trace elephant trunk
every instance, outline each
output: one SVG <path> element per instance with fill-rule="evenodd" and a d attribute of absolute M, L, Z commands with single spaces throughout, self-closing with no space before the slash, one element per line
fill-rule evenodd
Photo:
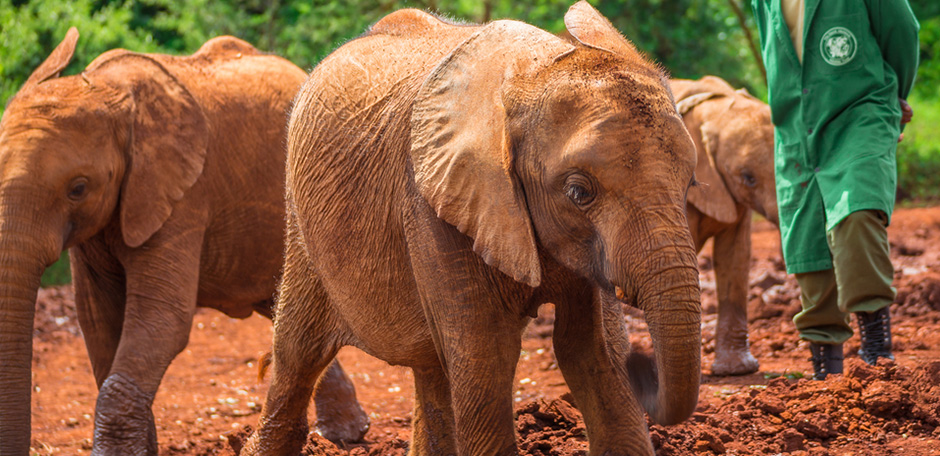
<path fill-rule="evenodd" d="M 37 293 L 44 268 L 57 255 L 52 245 L 43 248 L 44 243 L 37 240 L 36 232 L 37 226 L 33 217 L 25 216 L 24 211 L 32 211 L 36 206 L 19 203 L 12 207 L 0 198 L 0 455 L 24 455 L 28 453 L 30 444 L 31 371 L 33 323 Z"/>
<path fill-rule="evenodd" d="M 633 352 L 627 360 L 627 370 L 631 385 L 638 399 L 655 422 L 662 424 L 675 424 L 691 416 L 697 404 L 700 381 L 701 335 L 701 307 L 696 256 L 689 236 L 686 243 L 677 243 L 673 240 L 662 239 L 659 247 L 633 270 L 633 277 L 640 279 L 632 290 L 639 306 L 644 312 L 653 344 L 654 359 Z"/>

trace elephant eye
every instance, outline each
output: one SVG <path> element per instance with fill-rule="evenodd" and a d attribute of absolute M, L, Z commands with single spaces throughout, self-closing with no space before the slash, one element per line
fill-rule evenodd
<path fill-rule="evenodd" d="M 85 195 L 87 188 L 87 180 L 83 178 L 79 178 L 74 181 L 70 187 L 68 194 L 69 199 L 76 201 L 81 199 Z"/>
<path fill-rule="evenodd" d="M 757 184 L 756 178 L 748 171 L 746 170 L 741 172 L 741 177 L 744 184 L 748 187 L 754 188 Z"/>
<path fill-rule="evenodd" d="M 583 207 L 587 206 L 593 201 L 595 197 L 590 180 L 584 176 L 575 174 L 569 177 L 565 186 L 565 193 L 568 198 L 577 205 Z"/>

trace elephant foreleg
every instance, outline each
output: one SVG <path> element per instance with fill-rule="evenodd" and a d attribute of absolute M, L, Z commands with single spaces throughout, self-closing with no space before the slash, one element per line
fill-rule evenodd
<path fill-rule="evenodd" d="M 71 249 L 70 256 L 77 315 L 98 388 L 101 388 L 111 369 L 121 336 L 121 329 L 124 321 L 125 297 L 124 275 L 120 265 L 112 258 L 103 258 L 103 254 L 90 248 L 91 241 L 85 244 Z M 93 272 L 91 264 L 95 264 Z"/>
<path fill-rule="evenodd" d="M 434 455 L 449 456 L 457 454 L 455 436 L 454 412 L 451 403 L 451 396 L 449 383 L 445 374 L 440 368 L 414 369 L 415 385 L 415 400 L 413 414 L 413 437 L 411 447 L 411 454 L 415 456 L 427 456 Z"/>
<path fill-rule="evenodd" d="M 751 224 L 749 214 L 734 228 L 721 232 L 714 239 L 714 265 L 718 298 L 718 319 L 716 331 L 715 361 L 712 366 L 712 374 L 717 375 L 740 375 L 757 372 L 759 365 L 749 348 L 747 321 L 747 298 L 750 261 Z"/>
<path fill-rule="evenodd" d="M 515 303 L 525 303 L 531 295 L 531 289 L 508 279 L 485 264 L 482 258 L 473 252 L 467 239 L 452 226 L 441 222 L 428 205 L 416 206 L 408 225 L 408 246 L 422 307 L 440 363 L 446 373 L 450 389 L 456 435 L 457 454 L 461 456 L 504 456 L 517 454 L 512 407 L 512 391 L 514 372 L 520 354 L 522 330 L 526 322 Z M 424 397 L 440 394 L 430 382 L 417 387 L 425 388 Z M 417 453 L 423 456 L 438 453 Z"/>
<path fill-rule="evenodd" d="M 449 355 L 447 359 L 451 390 L 451 403 L 454 411 L 458 453 L 462 456 L 508 456 L 518 454 L 513 430 L 512 389 L 514 370 L 521 348 L 521 339 L 518 331 L 501 331 L 501 335 L 487 331 L 484 326 L 478 326 L 446 342 Z M 503 337 L 508 332 L 516 337 Z"/>
<path fill-rule="evenodd" d="M 100 388 L 96 406 L 93 455 L 141 454 L 157 455 L 157 444 L 151 405 L 163 376 L 170 363 L 187 344 L 195 308 L 198 285 L 199 255 L 203 234 L 201 230 L 182 230 L 176 235 L 156 235 L 153 244 L 129 253 L 122 261 L 126 278 L 126 301 L 122 333 L 110 372 Z"/>
<path fill-rule="evenodd" d="M 630 351 L 620 302 L 605 304 L 595 292 L 585 286 L 579 293 L 571 292 L 571 296 L 556 303 L 556 316 L 553 338 L 553 345 L 559 366 L 584 417 L 589 436 L 590 454 L 609 455 L 653 455 L 653 449 L 648 438 L 644 412 L 628 385 L 625 363 Z"/>

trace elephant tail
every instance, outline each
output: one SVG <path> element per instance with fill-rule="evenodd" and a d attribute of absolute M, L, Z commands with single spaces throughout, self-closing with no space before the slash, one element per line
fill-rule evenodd
<path fill-rule="evenodd" d="M 268 352 L 258 358 L 258 381 L 259 383 L 263 382 L 266 375 L 267 371 L 270 366 L 272 362 L 272 352 Z"/>

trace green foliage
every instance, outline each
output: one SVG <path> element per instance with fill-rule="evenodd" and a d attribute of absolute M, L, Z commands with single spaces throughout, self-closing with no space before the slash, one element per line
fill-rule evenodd
<path fill-rule="evenodd" d="M 940 196 L 940 131 L 936 127 L 940 122 L 940 98 L 922 99 L 918 96 L 914 96 L 909 101 L 915 113 L 912 123 L 907 126 L 904 133 L 904 139 L 899 145 L 897 153 L 898 169 L 898 185 L 901 195 L 918 200 L 937 200 Z"/>
<path fill-rule="evenodd" d="M 940 97 L 940 12 L 931 17 L 920 19 L 921 27 L 920 35 L 921 47 L 921 60 L 915 87 L 915 92 L 925 98 L 935 99 Z"/>
<path fill-rule="evenodd" d="M 67 251 L 64 251 L 56 262 L 45 270 L 41 278 L 41 287 L 47 287 L 71 283 L 71 276 L 69 260 Z"/>
<path fill-rule="evenodd" d="M 77 73 L 99 54 L 109 49 L 120 47 L 143 51 L 155 51 L 159 48 L 148 33 L 130 28 L 130 23 L 134 17 L 134 10 L 131 3 L 98 5 L 92 0 L 71 0 L 67 1 L 34 1 L 14 3 L 0 2 L 0 80 L 0 106 L 5 106 L 6 102 L 19 88 L 32 72 L 48 55 L 61 40 L 70 26 L 77 26 L 81 34 L 73 61 L 66 70 L 66 74 Z"/>
<path fill-rule="evenodd" d="M 297 0 L 17 0 L 0 2 L 0 104 L 5 103 L 62 38 L 69 26 L 77 26 L 81 35 L 74 61 L 64 73 L 75 75 L 99 54 L 111 48 L 122 47 L 138 51 L 186 54 L 194 52 L 209 38 L 225 34 L 237 36 L 265 51 L 280 54 L 307 70 L 343 42 L 359 35 L 381 17 L 399 8 L 410 7 L 431 10 L 456 21 L 475 22 L 504 18 L 523 20 L 557 33 L 564 31 L 563 17 L 573 0 L 539 0 L 528 2 L 509 0 L 349 0 L 341 1 Z M 729 5 L 735 1 L 751 22 L 748 3 L 738 0 L 596 0 L 595 5 L 641 49 L 659 61 L 677 77 L 696 78 L 705 74 L 717 74 L 758 94 L 764 93 L 764 83 L 743 32 Z"/>
<path fill-rule="evenodd" d="M 789 380 L 796 380 L 800 379 L 805 378 L 804 372 L 798 371 L 790 371 L 788 370 L 781 373 L 775 372 L 768 372 L 764 373 L 764 379 L 773 379 L 783 377 Z"/>

